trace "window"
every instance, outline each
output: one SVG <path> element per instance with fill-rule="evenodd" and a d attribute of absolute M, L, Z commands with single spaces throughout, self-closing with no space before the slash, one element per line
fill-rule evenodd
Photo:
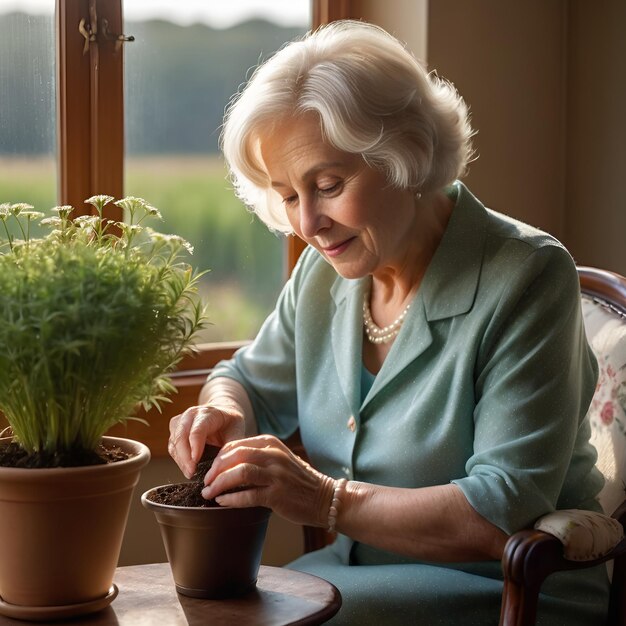
<path fill-rule="evenodd" d="M 39 207 L 52 207 L 56 202 L 57 193 L 55 149 L 56 138 L 55 125 L 55 89 L 54 0 L 46 0 L 42 15 L 34 15 L 12 11 L 10 4 L 3 7 L 0 16 L 0 122 L 0 202 L 26 202 Z"/>
<path fill-rule="evenodd" d="M 273 234 L 240 204 L 231 190 L 218 142 L 225 106 L 258 61 L 268 57 L 286 41 L 308 31 L 311 20 L 309 0 L 288 0 L 276 3 L 235 1 L 227 3 L 207 3 L 202 0 L 193 0 L 159 7 L 140 0 L 124 0 L 124 32 L 133 34 L 135 41 L 125 47 L 124 72 L 125 96 L 125 193 L 146 198 L 162 211 L 164 222 L 160 228 L 184 236 L 194 247 L 193 264 L 200 269 L 211 269 L 200 281 L 200 289 L 208 305 L 211 322 L 200 341 L 248 340 L 254 336 L 274 304 L 284 280 L 284 238 Z"/>

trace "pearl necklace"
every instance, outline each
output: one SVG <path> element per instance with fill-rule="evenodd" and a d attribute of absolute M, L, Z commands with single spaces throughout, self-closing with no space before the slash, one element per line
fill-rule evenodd
<path fill-rule="evenodd" d="M 363 302 L 363 318 L 366 336 L 371 343 L 375 344 L 388 343 L 394 339 L 399 333 L 405 318 L 410 308 L 411 304 L 409 303 L 399 316 L 390 324 L 381 329 L 372 319 L 369 303 L 370 295 L 369 289 L 365 294 Z"/>

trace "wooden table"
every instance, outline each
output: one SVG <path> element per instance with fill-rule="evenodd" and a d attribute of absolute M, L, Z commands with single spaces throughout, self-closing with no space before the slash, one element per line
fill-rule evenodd
<path fill-rule="evenodd" d="M 312 625 L 322 624 L 336 614 L 341 605 L 341 598 L 337 589 L 330 583 L 317 577 L 295 571 L 275 567 L 261 566 L 256 590 L 241 598 L 222 600 L 208 600 L 186 597 L 176 592 L 168 563 L 121 567 L 117 569 L 114 581 L 119 589 L 119 594 L 112 604 L 98 613 L 65 622 L 56 621 L 53 625 L 126 626 L 193 626 L 198 625 L 259 626 Z M 27 622 L 0 616 L 0 626 L 25 626 Z"/>

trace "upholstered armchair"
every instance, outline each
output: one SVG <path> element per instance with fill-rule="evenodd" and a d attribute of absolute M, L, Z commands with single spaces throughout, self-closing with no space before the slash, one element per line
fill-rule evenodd
<path fill-rule="evenodd" d="M 579 274 L 583 299 L 582 306 L 587 337 L 597 357 L 600 371 L 598 383 L 589 412 L 593 442 L 598 452 L 597 466 L 605 476 L 606 484 L 599 497 L 605 515 L 578 511 L 557 511 L 538 520 L 534 529 L 518 532 L 508 540 L 502 562 L 505 583 L 503 592 L 500 626 L 528 626 L 535 623 L 538 596 L 542 583 L 549 574 L 562 570 L 586 568 L 606 562 L 612 579 L 608 625 L 626 625 L 626 540 L 623 535 L 626 524 L 626 494 L 624 490 L 626 478 L 626 278 L 613 273 L 580 266 Z"/>
<path fill-rule="evenodd" d="M 626 278 L 613 273 L 580 266 L 579 274 L 583 299 L 583 314 L 587 337 L 598 359 L 600 376 L 589 414 L 593 434 L 592 441 L 598 451 L 597 466 L 605 476 L 606 484 L 599 498 L 604 514 L 581 511 L 558 511 L 539 519 L 534 528 L 520 531 L 509 538 L 502 561 L 504 584 L 501 607 L 500 626 L 530 626 L 535 624 L 538 596 L 545 577 L 557 571 L 586 568 L 606 562 L 612 580 L 608 626 L 626 625 L 626 540 L 623 535 L 626 524 L 626 494 L 623 487 L 626 477 Z M 304 527 L 304 547 L 307 552 L 324 547 L 329 541 L 329 535 L 322 529 Z M 295 450 L 303 453 L 296 443 Z"/>

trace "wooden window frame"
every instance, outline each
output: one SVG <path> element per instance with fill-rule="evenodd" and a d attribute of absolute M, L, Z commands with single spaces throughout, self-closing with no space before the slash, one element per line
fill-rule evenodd
<path fill-rule="evenodd" d="M 59 204 L 73 205 L 79 213 L 90 213 L 94 209 L 83 201 L 94 194 L 106 194 L 120 199 L 124 194 L 124 74 L 123 70 L 124 44 L 115 39 L 123 33 L 122 0 L 56 0 L 57 64 L 58 198 Z M 186 357 L 172 377 L 178 392 L 160 416 L 155 410 L 144 416 L 150 424 L 149 428 L 135 422 L 113 428 L 112 433 L 146 442 L 155 456 L 167 455 L 168 419 L 194 405 L 208 373 L 217 362 L 230 356 L 247 341 L 199 344 L 195 353 Z M 351 17 L 351 0 L 312 0 L 312 28 L 335 20 Z M 292 269 L 305 244 L 296 237 L 289 237 L 286 242 L 288 272 Z M 121 208 L 109 206 L 106 214 L 108 218 L 121 221 L 123 217 Z M 108 33 L 102 28 L 106 20 Z"/>

